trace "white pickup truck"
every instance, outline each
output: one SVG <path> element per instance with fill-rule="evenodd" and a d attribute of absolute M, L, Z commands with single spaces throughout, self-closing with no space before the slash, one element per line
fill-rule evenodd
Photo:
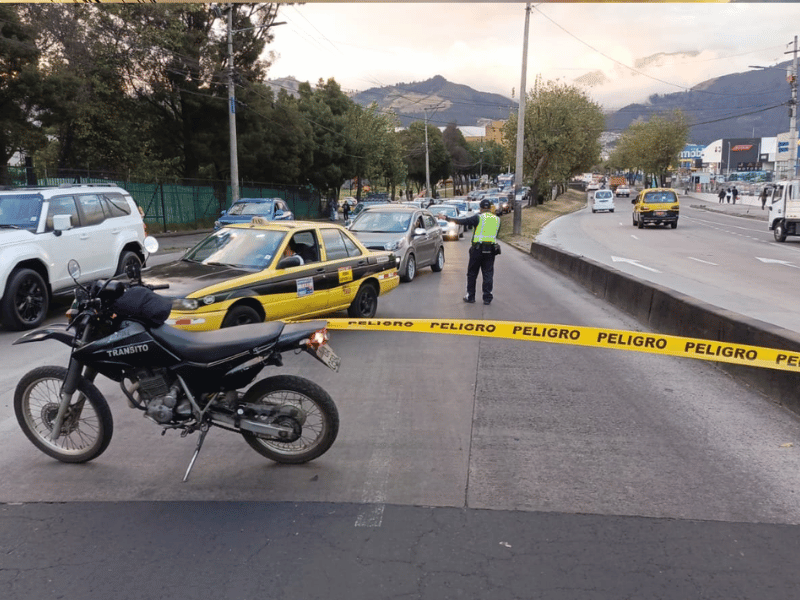
<path fill-rule="evenodd" d="M 767 187 L 767 194 L 766 203 L 769 208 L 769 230 L 773 230 L 775 241 L 784 242 L 787 236 L 800 235 L 800 180 L 789 180 L 777 182 Z"/>

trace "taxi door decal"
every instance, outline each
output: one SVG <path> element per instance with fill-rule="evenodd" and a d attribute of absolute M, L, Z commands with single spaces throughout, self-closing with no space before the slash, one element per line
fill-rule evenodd
<path fill-rule="evenodd" d="M 314 282 L 312 277 L 303 278 L 297 279 L 297 296 L 301 297 L 310 295 L 314 293 Z"/>

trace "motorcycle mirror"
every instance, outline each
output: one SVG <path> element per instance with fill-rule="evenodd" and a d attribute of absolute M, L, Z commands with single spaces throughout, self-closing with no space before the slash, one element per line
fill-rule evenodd
<path fill-rule="evenodd" d="M 144 245 L 145 249 L 149 254 L 153 254 L 158 250 L 159 246 L 158 240 L 156 238 L 151 236 L 147 236 L 144 241 Z"/>
<path fill-rule="evenodd" d="M 68 263 L 68 273 L 77 284 L 77 280 L 81 275 L 81 269 L 79 263 L 75 259 L 71 259 Z"/>

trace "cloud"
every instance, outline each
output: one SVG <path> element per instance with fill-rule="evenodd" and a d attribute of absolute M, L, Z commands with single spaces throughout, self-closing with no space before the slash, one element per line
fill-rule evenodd
<path fill-rule="evenodd" d="M 613 81 L 590 92 L 603 105 L 621 105 L 646 98 L 650 93 L 670 93 L 714 77 L 746 70 L 750 64 L 770 65 L 788 58 L 785 52 L 800 18 L 800 5 L 793 3 L 700 3 L 542 3 L 531 12 L 527 80 L 530 87 L 536 76 L 567 81 L 597 70 Z M 293 76 L 302 81 L 333 77 L 346 89 L 362 90 L 373 87 L 427 79 L 435 75 L 484 91 L 510 96 L 520 85 L 525 8 L 523 3 L 358 3 L 314 3 L 281 6 L 279 19 L 288 23 L 275 29 L 275 42 L 268 48 L 280 54 L 270 71 L 270 77 Z M 629 70 L 641 59 L 658 55 L 660 60 L 639 69 L 642 75 Z"/>

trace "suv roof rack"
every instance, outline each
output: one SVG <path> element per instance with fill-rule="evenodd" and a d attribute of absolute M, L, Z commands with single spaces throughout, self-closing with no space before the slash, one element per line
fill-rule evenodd
<path fill-rule="evenodd" d="M 63 184 L 59 184 L 57 187 L 61 188 L 82 187 L 90 187 L 94 186 L 103 187 L 103 186 L 108 187 L 117 187 L 117 183 L 67 183 Z"/>

